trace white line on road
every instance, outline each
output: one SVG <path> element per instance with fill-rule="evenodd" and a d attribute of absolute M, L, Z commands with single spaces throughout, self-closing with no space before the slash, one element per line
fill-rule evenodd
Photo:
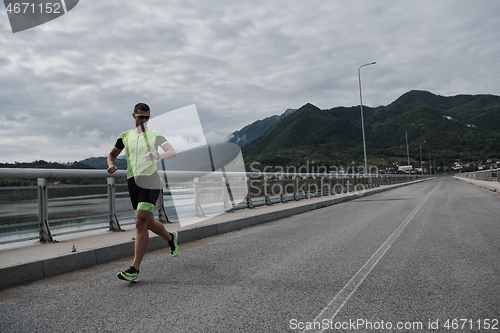
<path fill-rule="evenodd" d="M 347 283 L 335 296 L 330 302 L 318 315 L 313 321 L 314 325 L 312 325 L 310 329 L 306 328 L 303 332 L 323 332 L 322 326 L 323 320 L 333 320 L 337 315 L 346 303 L 356 291 L 360 285 L 377 264 L 405 228 L 437 188 L 439 183 L 426 195 L 416 208 L 412 211 L 398 227 L 389 237 L 370 258 Z M 316 324 L 321 329 L 314 329 Z"/>

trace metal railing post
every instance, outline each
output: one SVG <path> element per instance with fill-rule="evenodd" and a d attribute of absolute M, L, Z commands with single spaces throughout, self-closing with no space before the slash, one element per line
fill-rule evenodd
<path fill-rule="evenodd" d="M 347 179 L 346 182 L 346 193 L 348 193 L 348 195 L 351 191 L 351 183 L 349 179 Z M 354 181 L 353 182 L 354 184 Z"/>
<path fill-rule="evenodd" d="M 264 185 L 265 204 L 268 205 L 272 205 L 272 201 L 271 201 L 267 186 L 268 186 L 268 177 L 264 177 L 264 182 L 263 187 Z"/>
<path fill-rule="evenodd" d="M 281 176 L 279 177 L 280 181 L 280 201 L 281 203 L 285 203 L 287 202 L 284 191 L 284 181 L 283 176 Z"/>
<path fill-rule="evenodd" d="M 312 198 L 311 194 L 310 193 L 310 179 L 307 177 L 305 180 L 305 184 L 307 185 L 305 189 L 305 193 L 306 193 L 305 199 L 309 199 L 308 200 Z"/>
<path fill-rule="evenodd" d="M 321 188 L 320 192 L 321 196 L 326 196 L 328 195 L 326 190 L 325 189 L 325 175 L 322 175 L 321 178 L 321 183 L 320 181 L 321 187 Z"/>
<path fill-rule="evenodd" d="M 224 176 L 222 178 L 222 190 L 223 194 L 224 210 L 226 212 L 234 212 L 232 204 L 230 204 L 230 196 L 229 192 L 231 189 L 229 183 L 228 177 Z"/>
<path fill-rule="evenodd" d="M 109 224 L 109 230 L 112 231 L 118 231 L 122 230 L 119 223 L 116 213 L 116 178 L 111 177 L 107 177 L 107 195 L 108 199 L 109 217 L 110 217 Z"/>
<path fill-rule="evenodd" d="M 48 221 L 48 191 L 47 187 L 48 183 L 48 178 L 38 178 L 38 204 L 39 226 L 39 236 L 40 234 L 39 241 L 42 242 L 52 242 L 53 240 Z"/>
<path fill-rule="evenodd" d="M 325 174 L 324 177 L 327 181 L 327 188 L 328 194 L 324 194 L 328 196 L 331 195 L 331 175 L 329 175 Z"/>
<path fill-rule="evenodd" d="M 159 195 L 157 203 L 158 211 L 158 220 L 162 223 L 170 223 L 170 222 L 167 215 L 166 214 L 164 202 L 164 192 L 163 187 L 160 191 L 160 195 Z"/>
<path fill-rule="evenodd" d="M 294 201 L 298 201 L 299 199 L 298 195 L 299 183 L 299 177 L 295 175 L 294 177 L 293 175 L 293 181 L 294 179 L 293 186 L 293 199 Z"/>
<path fill-rule="evenodd" d="M 200 178 L 199 177 L 195 177 L 193 178 L 194 186 L 195 208 L 196 217 L 203 217 L 205 216 L 201 206 L 200 192 L 199 185 Z"/>
<path fill-rule="evenodd" d="M 252 209 L 254 208 L 254 205 L 251 198 L 251 190 L 252 182 L 251 177 L 247 177 L 247 187 L 248 191 L 247 192 L 246 202 L 247 204 L 247 208 Z"/>

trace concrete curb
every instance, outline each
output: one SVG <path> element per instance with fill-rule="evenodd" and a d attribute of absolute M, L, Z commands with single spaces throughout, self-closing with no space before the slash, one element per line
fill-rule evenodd
<path fill-rule="evenodd" d="M 481 187 L 494 192 L 500 192 L 500 183 L 491 181 L 487 181 L 475 180 L 467 178 L 457 177 L 452 177 L 454 178 L 461 181 L 474 185 Z"/>
<path fill-rule="evenodd" d="M 134 256 L 134 240 L 122 243 L 58 256 L 46 259 L 0 268 L 2 279 L 0 290 L 58 275 L 129 257 Z M 371 188 L 360 194 L 354 194 L 318 202 L 309 203 L 299 206 L 286 208 L 281 210 L 264 214 L 236 219 L 215 224 L 210 224 L 178 231 L 180 244 L 249 227 L 260 224 L 326 207 L 370 195 L 383 192 L 424 181 L 420 180 L 412 182 L 399 184 L 386 188 Z M 147 252 L 166 248 L 166 241 L 158 236 L 150 237 Z"/>

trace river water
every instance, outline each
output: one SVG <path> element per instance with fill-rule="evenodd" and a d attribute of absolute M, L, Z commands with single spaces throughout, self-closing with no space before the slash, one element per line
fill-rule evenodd
<path fill-rule="evenodd" d="M 107 194 L 74 196 L 63 198 L 53 198 L 48 200 L 48 214 L 50 228 L 55 239 L 61 240 L 73 237 L 79 237 L 96 233 L 101 233 L 109 227 L 109 216 Z M 15 201 L 0 201 L 0 249 L 23 245 L 31 244 L 37 241 L 39 237 L 38 206 L 38 199 L 28 199 Z M 129 229 L 133 227 L 133 220 L 134 214 L 129 197 L 128 192 L 121 192 L 116 194 L 117 217 L 122 228 Z M 194 217 L 194 194 L 192 189 L 176 191 L 176 203 L 182 206 L 178 208 L 183 218 Z M 164 199 L 167 216 L 173 220 L 177 219 L 177 213 L 170 196 L 165 194 Z M 16 240 L 32 238 L 21 242 Z M 84 231 L 88 229 L 97 229 L 99 230 Z M 158 209 L 154 213 L 157 217 Z"/>
<path fill-rule="evenodd" d="M 48 209 L 49 223 L 54 239 L 61 240 L 101 233 L 109 228 L 109 216 L 107 194 L 86 195 L 54 198 L 48 200 Z M 38 203 L 37 199 L 26 199 L 28 200 L 0 201 L 0 249 L 9 248 L 36 243 L 39 238 Z M 164 200 L 165 210 L 168 218 L 172 221 L 196 217 L 194 192 L 194 188 L 184 188 L 182 189 L 171 189 L 171 194 L 164 194 Z M 117 217 L 121 227 L 125 229 L 134 228 L 134 214 L 129 197 L 128 192 L 118 192 L 116 196 Z M 204 214 L 210 215 L 223 212 L 224 207 L 221 202 L 202 205 Z M 244 204 L 240 204 L 236 209 L 245 208 Z M 158 208 L 154 213 L 158 218 Z"/>

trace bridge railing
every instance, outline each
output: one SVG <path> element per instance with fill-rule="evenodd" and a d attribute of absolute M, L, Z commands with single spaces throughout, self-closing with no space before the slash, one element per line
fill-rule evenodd
<path fill-rule="evenodd" d="M 56 236 L 100 230 L 120 231 L 125 223 L 134 224 L 133 213 L 128 198 L 128 193 L 124 184 L 117 184 L 117 179 L 126 177 L 126 171 L 118 171 L 111 175 L 104 170 L 80 170 L 0 168 L 0 178 L 37 178 L 37 185 L 31 191 L 36 191 L 37 221 L 19 223 L 0 220 L 0 236 L 7 234 L 14 234 L 18 236 L 5 241 L 0 241 L 0 245 L 7 243 L 35 240 L 42 242 L 52 242 Z M 363 191 L 368 188 L 411 181 L 423 177 L 416 175 L 358 174 L 278 173 L 249 172 L 245 173 L 227 172 L 177 171 L 160 172 L 160 176 L 167 177 L 170 190 L 181 184 L 183 188 L 193 192 L 193 199 L 184 205 L 166 206 L 164 197 L 168 197 L 168 190 L 160 195 L 155 212 L 162 223 L 173 222 L 183 210 L 191 210 L 195 217 L 210 215 L 209 211 L 205 213 L 203 204 L 211 201 L 216 192 L 221 194 L 225 211 L 240 209 L 251 209 L 260 205 L 268 205 L 343 193 Z M 59 216 L 66 214 L 59 204 L 49 204 L 49 190 L 78 192 L 90 187 L 98 188 L 99 194 L 94 194 L 85 204 L 91 206 L 95 197 L 107 200 L 106 213 L 101 211 L 100 218 L 88 213 L 97 220 L 78 224 L 78 228 L 68 229 L 69 214 L 66 218 Z M 50 180 L 55 178 L 59 179 L 70 178 L 107 178 L 107 184 L 103 185 L 70 186 L 50 184 Z M 248 190 L 245 200 L 239 203 L 230 202 L 225 188 L 236 186 L 245 186 Z M 216 178 L 220 181 L 203 182 L 207 174 Z M 60 218 L 49 220 L 49 216 L 57 216 Z M 78 214 L 89 216 L 80 209 Z M 214 192 L 214 187 L 220 187 L 220 191 Z M 124 204 L 129 207 L 124 213 Z M 59 214 L 55 214 L 58 210 L 62 210 Z M 6 229 L 14 229 L 11 233 Z M 85 205 L 82 210 L 87 210 Z"/>
<path fill-rule="evenodd" d="M 488 181 L 496 181 L 500 182 L 500 169 L 492 169 L 488 170 L 484 170 L 472 172 L 462 173 L 455 175 L 458 177 Z"/>

